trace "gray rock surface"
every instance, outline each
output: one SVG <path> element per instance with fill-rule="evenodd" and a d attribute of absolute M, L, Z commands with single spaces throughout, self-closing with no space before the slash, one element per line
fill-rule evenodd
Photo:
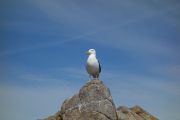
<path fill-rule="evenodd" d="M 61 111 L 63 120 L 117 120 L 117 118 L 116 109 L 111 96 L 109 89 L 103 85 L 102 81 L 95 79 L 96 80 L 92 80 L 80 89 L 79 94 L 74 95 L 72 98 L 65 100 L 61 108 Z"/>
<path fill-rule="evenodd" d="M 85 84 L 79 91 L 79 93 L 70 98 L 65 100 L 61 107 L 61 110 L 54 115 L 49 117 L 43 120 L 158 120 L 158 119 L 147 112 L 141 108 L 142 107 L 137 106 L 130 108 L 128 108 L 124 106 L 120 107 L 116 110 L 110 91 L 103 83 L 103 82 L 97 79 L 94 79 Z"/>

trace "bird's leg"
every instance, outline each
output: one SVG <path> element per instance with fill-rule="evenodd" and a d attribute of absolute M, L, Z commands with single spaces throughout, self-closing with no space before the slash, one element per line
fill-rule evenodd
<path fill-rule="evenodd" d="M 96 78 L 97 79 L 99 80 L 99 75 L 97 73 Z"/>
<path fill-rule="evenodd" d="M 98 79 L 98 75 L 96 75 L 95 79 Z"/>
<path fill-rule="evenodd" d="M 91 75 L 89 73 L 89 82 L 91 79 Z"/>

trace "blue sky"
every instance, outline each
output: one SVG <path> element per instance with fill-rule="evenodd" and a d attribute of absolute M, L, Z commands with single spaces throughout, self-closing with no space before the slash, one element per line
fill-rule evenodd
<path fill-rule="evenodd" d="M 89 80 L 85 67 L 87 57 L 84 53 L 91 48 L 95 48 L 97 52 L 97 56 L 102 64 L 102 71 L 100 79 L 103 80 L 105 85 L 109 87 L 115 103 L 117 107 L 122 105 L 130 107 L 136 105 L 140 105 L 146 110 L 162 120 L 179 120 L 180 96 L 180 31 L 180 2 L 177 0 L 153 0 L 149 1 L 145 0 L 86 0 L 29 0 L 1 0 L 0 3 L 0 94 L 0 120 L 29 120 L 46 117 L 58 111 L 63 101 L 67 98 L 73 95 Z"/>

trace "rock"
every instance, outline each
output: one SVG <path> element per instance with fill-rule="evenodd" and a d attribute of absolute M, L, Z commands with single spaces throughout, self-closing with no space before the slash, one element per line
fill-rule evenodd
<path fill-rule="evenodd" d="M 50 116 L 48 118 L 42 119 L 45 120 L 62 120 L 61 112 L 60 111 L 58 112 L 54 115 Z"/>
<path fill-rule="evenodd" d="M 117 120 L 117 118 L 116 109 L 111 96 L 109 89 L 103 85 L 102 81 L 95 79 L 96 80 L 92 80 L 80 89 L 79 94 L 74 95 L 72 98 L 65 100 L 65 101 L 62 106 L 61 109 L 63 120 Z"/>
<path fill-rule="evenodd" d="M 63 103 L 61 107 L 61 110 L 54 115 L 49 117 L 43 120 L 158 120 L 158 119 L 147 112 L 141 108 L 142 107 L 137 106 L 130 108 L 123 106 L 120 107 L 116 109 L 110 91 L 103 83 L 103 82 L 97 79 L 94 79 L 85 84 L 79 91 L 80 92 L 76 94 L 70 98 L 66 99 Z"/>
<path fill-rule="evenodd" d="M 139 106 L 135 106 L 131 108 L 130 108 L 132 112 L 133 112 L 140 116 L 146 120 L 159 120 L 157 118 L 153 116 L 149 113 L 147 112 Z"/>
<path fill-rule="evenodd" d="M 131 107 L 133 108 L 128 108 L 124 106 L 122 106 L 117 109 L 118 120 L 159 120 L 153 116 L 152 115 L 148 113 L 140 107 L 139 106 Z"/>
<path fill-rule="evenodd" d="M 131 111 L 130 109 L 124 106 L 122 106 L 117 109 L 118 120 L 145 120 L 139 116 Z"/>

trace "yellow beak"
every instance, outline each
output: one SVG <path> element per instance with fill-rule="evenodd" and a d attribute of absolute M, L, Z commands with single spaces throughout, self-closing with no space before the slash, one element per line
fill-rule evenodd
<path fill-rule="evenodd" d="M 90 55 L 90 52 L 88 51 L 85 53 L 88 55 Z"/>

